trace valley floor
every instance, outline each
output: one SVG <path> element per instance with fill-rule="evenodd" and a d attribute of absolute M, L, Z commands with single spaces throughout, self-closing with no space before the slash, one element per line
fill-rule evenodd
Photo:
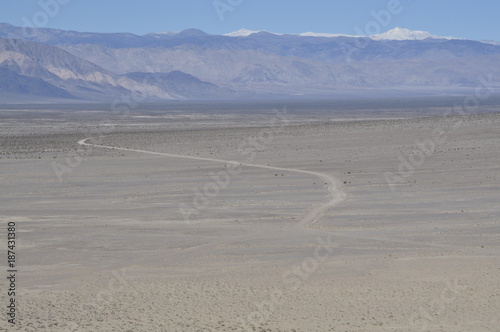
<path fill-rule="evenodd" d="M 124 125 L 117 130 L 80 130 L 77 125 L 58 127 L 59 132 L 18 132 L 4 124 L 0 164 L 2 253 L 6 245 L 7 222 L 17 223 L 17 325 L 13 329 L 2 316 L 0 331 L 412 331 L 500 331 L 500 202 L 500 113 L 465 116 L 380 120 L 334 121 L 311 123 L 292 121 L 283 113 L 251 127 L 180 130 L 149 124 L 141 126 Z M 2 309 L 7 300 L 6 278 L 0 282 Z M 88 137 L 87 146 L 77 144 Z M 320 208 L 337 197 L 326 209 Z M 6 266 L 6 254 L 0 264 Z M 315 210 L 314 218 L 305 220 Z"/>

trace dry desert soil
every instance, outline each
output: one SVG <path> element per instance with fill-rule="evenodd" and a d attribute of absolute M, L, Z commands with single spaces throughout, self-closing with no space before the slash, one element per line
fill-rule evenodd
<path fill-rule="evenodd" d="M 134 116 L 123 122 L 92 120 L 93 112 L 80 113 L 81 119 L 56 113 L 15 110 L 1 112 L 0 197 L 2 276 L 7 276 L 7 223 L 16 223 L 16 292 L 17 314 L 15 327 L 7 322 L 8 280 L 2 277 L 0 284 L 2 304 L 1 331 L 320 331 L 500 331 L 500 114 L 373 119 L 307 118 L 280 112 L 251 117 L 237 114 L 214 117 L 200 115 Z"/>

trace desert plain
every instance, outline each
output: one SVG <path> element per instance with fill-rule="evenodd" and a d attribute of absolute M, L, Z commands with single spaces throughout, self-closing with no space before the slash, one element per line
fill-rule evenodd
<path fill-rule="evenodd" d="M 462 114 L 442 105 L 425 112 L 420 109 L 402 110 L 335 112 L 263 107 L 269 111 L 249 112 L 236 111 L 134 110 L 122 117 L 92 108 L 77 111 L 12 109 L 0 110 L 1 250 L 5 253 L 8 222 L 16 222 L 17 284 L 17 325 L 6 323 L 7 279 L 0 281 L 2 308 L 0 331 L 305 331 L 500 331 L 500 107 L 490 107 L 474 114 Z M 7 259 L 1 258 L 2 276 L 7 276 Z"/>

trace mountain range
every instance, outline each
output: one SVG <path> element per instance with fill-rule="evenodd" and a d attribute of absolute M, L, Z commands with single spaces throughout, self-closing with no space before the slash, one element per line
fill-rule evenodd
<path fill-rule="evenodd" d="M 490 77 L 495 88 L 500 86 L 500 46 L 493 42 L 484 42 L 436 36 L 426 32 L 397 28 L 375 36 L 352 36 L 331 34 L 305 33 L 297 35 L 279 34 L 263 31 L 242 30 L 224 35 L 211 35 L 196 29 L 188 29 L 180 32 L 152 33 L 141 36 L 128 33 L 90 33 L 40 28 L 22 28 L 0 23 L 0 102 L 11 102 L 27 98 L 56 101 L 111 101 L 130 96 L 144 101 L 179 100 L 336 97 L 351 96 L 366 96 L 433 95 L 466 93 L 478 86 L 481 77 Z"/>
<path fill-rule="evenodd" d="M 368 36 L 351 35 L 343 34 L 322 33 L 308 32 L 298 34 L 298 36 L 313 37 L 352 37 L 354 38 L 367 37 L 373 40 L 421 40 L 429 38 L 440 39 L 458 39 L 458 38 L 438 36 L 429 33 L 424 31 L 413 31 L 408 29 L 396 27 L 384 33 Z M 260 31 L 256 31 L 245 29 L 241 29 L 230 33 L 224 34 L 224 36 L 241 37 L 246 37 L 256 33 L 265 32 L 276 35 L 283 35 L 285 34 L 271 32 L 262 30 Z"/>

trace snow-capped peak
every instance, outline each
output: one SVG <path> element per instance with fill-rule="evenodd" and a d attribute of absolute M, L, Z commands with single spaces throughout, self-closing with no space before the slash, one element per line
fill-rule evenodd
<path fill-rule="evenodd" d="M 395 28 L 383 33 L 371 36 L 370 38 L 374 40 L 423 40 L 428 38 L 441 39 L 452 39 L 451 37 L 447 37 L 437 36 L 425 31 L 413 31 L 408 29 L 395 27 Z"/>
<path fill-rule="evenodd" d="M 246 37 L 256 33 L 264 32 L 276 35 L 282 35 L 282 34 L 271 32 L 263 30 L 256 31 L 245 29 L 241 29 L 230 33 L 224 34 L 224 36 L 237 37 Z"/>
<path fill-rule="evenodd" d="M 414 31 L 407 29 L 397 27 L 386 32 L 380 34 L 369 36 L 350 35 L 342 34 L 320 33 L 308 32 L 299 34 L 299 36 L 318 37 L 368 37 L 374 40 L 423 40 L 428 38 L 441 39 L 456 39 L 452 37 L 446 37 L 434 35 L 428 32 L 424 31 Z"/>
<path fill-rule="evenodd" d="M 328 38 L 341 37 L 353 37 L 355 38 L 366 37 L 370 38 L 374 40 L 423 40 L 428 38 L 439 39 L 455 39 L 457 38 L 449 37 L 437 36 L 425 31 L 415 31 L 404 28 L 400 28 L 396 27 L 383 33 L 370 36 L 362 35 L 364 36 L 356 35 L 339 34 L 329 33 L 324 33 L 306 32 L 298 34 L 298 36 L 307 37 L 324 37 Z M 246 37 L 256 33 L 265 32 L 270 34 L 279 35 L 284 35 L 282 34 L 276 33 L 263 30 L 257 31 L 245 29 L 241 29 L 230 33 L 224 34 L 224 36 L 237 37 Z"/>
<path fill-rule="evenodd" d="M 224 34 L 224 36 L 239 37 L 245 37 L 255 33 L 261 32 L 259 31 L 254 31 L 246 29 L 241 29 L 230 33 Z"/>

